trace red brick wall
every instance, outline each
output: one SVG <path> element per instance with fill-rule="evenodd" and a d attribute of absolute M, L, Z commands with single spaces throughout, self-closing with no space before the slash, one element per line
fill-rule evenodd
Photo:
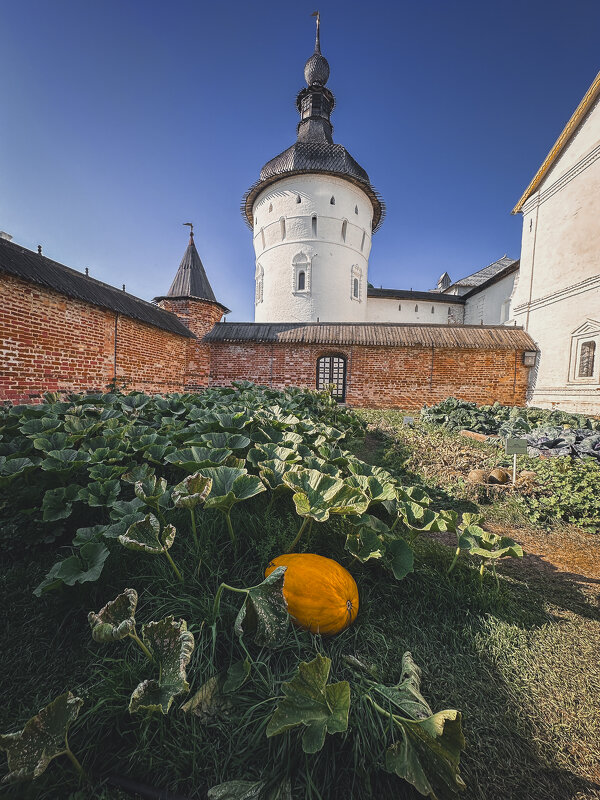
<path fill-rule="evenodd" d="M 176 314 L 189 329 L 198 337 L 187 341 L 187 363 L 185 379 L 185 387 L 189 392 L 208 386 L 209 382 L 210 346 L 202 342 L 202 337 L 221 319 L 223 312 L 221 307 L 212 302 L 192 299 L 172 299 L 166 298 L 159 302 L 160 307 Z"/>
<path fill-rule="evenodd" d="M 0 279 L 0 399 L 16 402 L 30 402 L 30 396 L 47 391 L 103 391 L 114 376 L 114 349 L 115 313 L 97 307 L 2 273 Z M 127 389 L 151 392 L 182 391 L 184 383 L 188 339 L 120 315 L 117 325 L 117 383 L 126 383 Z"/>
<path fill-rule="evenodd" d="M 480 403 L 492 403 L 497 400 L 508 405 L 525 405 L 528 369 L 522 365 L 522 351 L 436 350 L 432 353 L 431 348 L 400 348 L 365 346 L 326 348 L 317 345 L 245 343 L 212 343 L 211 348 L 211 385 L 229 384 L 232 380 L 248 380 L 276 387 L 293 385 L 316 388 L 316 361 L 321 355 L 340 354 L 347 358 L 347 404 L 354 406 L 416 408 L 453 396 Z"/>
<path fill-rule="evenodd" d="M 223 385 L 240 378 L 278 387 L 316 385 L 316 360 L 322 355 L 338 353 L 347 358 L 347 403 L 357 406 L 415 408 L 452 396 L 483 403 L 524 404 L 528 370 L 522 364 L 521 351 L 443 350 L 365 346 L 330 348 L 313 345 L 202 343 L 201 338 L 220 318 L 223 310 L 215 303 L 193 300 L 164 300 L 160 305 L 177 314 L 199 339 L 189 339 L 120 315 L 117 322 L 117 384 L 125 384 L 126 389 L 150 392 L 191 391 L 210 385 Z M 0 400 L 26 402 L 44 391 L 104 391 L 114 375 L 115 314 L 1 273 L 0 332 Z"/>

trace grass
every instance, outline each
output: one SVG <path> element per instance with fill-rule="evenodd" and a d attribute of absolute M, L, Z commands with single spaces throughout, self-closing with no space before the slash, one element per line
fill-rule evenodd
<path fill-rule="evenodd" d="M 139 681 L 153 676 L 152 666 L 131 640 L 104 646 L 91 641 L 86 616 L 129 585 L 139 590 L 138 624 L 170 614 L 186 619 L 197 643 L 188 671 L 192 694 L 218 670 L 246 656 L 231 628 L 242 598 L 227 591 L 223 594 L 214 661 L 209 624 L 213 597 L 221 581 L 240 587 L 258 583 L 270 558 L 287 550 L 299 527 L 289 494 L 267 512 L 268 496 L 259 497 L 232 511 L 239 551 L 231 545 L 224 520 L 217 512 L 198 512 L 201 564 L 195 553 L 184 513 L 171 554 L 184 573 L 184 586 L 178 584 L 166 559 L 137 553 L 113 560 L 98 584 L 86 584 L 36 599 L 30 593 L 55 559 L 56 545 L 40 545 L 33 551 L 15 546 L 0 557 L 3 650 L 0 731 L 14 730 L 59 693 L 69 688 L 86 699 L 83 711 L 69 733 L 70 746 L 92 778 L 93 788 L 79 786 L 66 758 L 57 759 L 37 782 L 0 790 L 0 796 L 28 800 L 122 799 L 122 792 L 107 782 L 110 776 L 122 776 L 190 798 L 205 798 L 208 787 L 232 778 L 277 780 L 289 772 L 294 775 L 294 798 L 314 800 L 418 798 L 407 784 L 381 770 L 386 727 L 354 688 L 349 732 L 328 737 L 320 755 L 303 755 L 296 730 L 267 740 L 265 730 L 283 682 L 291 677 L 299 662 L 321 652 L 332 659 L 331 679 L 360 681 L 343 657 L 351 654 L 372 667 L 386 684 L 398 681 L 402 652 L 410 650 L 423 672 L 422 692 L 434 710 L 453 707 L 462 711 L 467 747 L 460 765 L 469 800 L 502 798 L 572 800 L 600 799 L 600 669 L 597 655 L 600 644 L 600 616 L 594 586 L 558 571 L 541 576 L 531 563 L 512 562 L 500 568 L 500 591 L 488 575 L 480 588 L 476 569 L 461 561 L 450 576 L 446 575 L 453 549 L 430 537 L 417 539 L 415 572 L 398 583 L 372 563 L 351 562 L 343 548 L 343 523 L 316 525 L 300 548 L 334 557 L 351 570 L 360 588 L 360 610 L 355 626 L 328 640 L 290 628 L 282 646 L 273 652 L 247 644 L 253 661 L 252 678 L 227 705 L 219 704 L 205 721 L 182 714 L 178 698 L 167 718 L 131 717 L 127 711 L 129 696 Z M 417 429 L 398 429 L 389 414 L 378 434 L 354 445 L 363 459 L 381 464 L 424 485 L 438 507 L 475 510 L 479 500 L 459 478 L 470 457 L 488 466 L 489 449 L 444 433 L 429 440 Z M 498 524 L 518 523 L 518 513 L 508 502 L 489 505 Z"/>

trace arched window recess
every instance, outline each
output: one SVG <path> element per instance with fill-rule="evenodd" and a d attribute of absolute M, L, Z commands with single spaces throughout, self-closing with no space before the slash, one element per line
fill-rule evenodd
<path fill-rule="evenodd" d="M 341 354 L 329 354 L 321 357 L 317 360 L 316 371 L 316 387 L 318 391 L 324 391 L 329 390 L 333 398 L 339 402 L 345 402 L 346 382 L 346 358 Z"/>

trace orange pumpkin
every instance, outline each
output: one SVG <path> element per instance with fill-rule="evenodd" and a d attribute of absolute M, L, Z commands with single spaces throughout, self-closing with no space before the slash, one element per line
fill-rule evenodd
<path fill-rule="evenodd" d="M 277 567 L 283 566 L 287 567 L 284 578 L 283 593 L 287 603 L 289 613 L 297 624 L 313 633 L 329 635 L 342 631 L 354 621 L 358 612 L 359 600 L 357 585 L 350 573 L 334 560 L 314 554 L 306 553 L 293 553 L 279 556 L 271 561 L 265 571 L 265 578 Z"/>

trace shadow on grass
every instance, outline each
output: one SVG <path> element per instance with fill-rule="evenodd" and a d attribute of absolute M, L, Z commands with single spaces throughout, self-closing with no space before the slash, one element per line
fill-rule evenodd
<path fill-rule="evenodd" d="M 314 525 L 310 550 L 336 558 L 351 570 L 360 586 L 361 606 L 355 626 L 328 640 L 291 630 L 281 648 L 272 653 L 248 644 L 253 659 L 268 679 L 265 689 L 255 680 L 245 690 L 252 703 L 241 716 L 202 724 L 181 714 L 176 703 L 167 718 L 144 719 L 127 714 L 128 696 L 139 680 L 151 677 L 151 670 L 131 642 L 102 646 L 90 641 L 86 611 L 98 608 L 127 585 L 140 590 L 139 622 L 169 613 L 184 616 L 198 639 L 189 673 L 193 693 L 214 672 L 206 626 L 201 628 L 220 580 L 244 587 L 259 581 L 268 558 L 283 551 L 297 530 L 298 518 L 290 511 L 289 497 L 274 514 L 265 515 L 265 504 L 260 498 L 234 518 L 234 526 L 246 549 L 235 557 L 221 517 L 204 514 L 199 529 L 205 563 L 196 578 L 185 530 L 179 532 L 173 552 L 187 577 L 184 587 L 175 584 L 164 559 L 128 553 L 107 562 L 101 583 L 75 587 L 37 599 L 30 593 L 55 556 L 48 551 L 45 565 L 14 564 L 3 573 L 1 588 L 6 620 L 2 686 L 7 687 L 1 731 L 18 729 L 30 715 L 66 688 L 82 693 L 87 703 L 72 731 L 69 743 L 93 775 L 116 773 L 193 798 L 204 798 L 208 787 L 224 779 L 253 779 L 293 764 L 295 799 L 414 800 L 419 796 L 411 787 L 381 770 L 385 750 L 375 742 L 356 745 L 360 717 L 355 717 L 348 736 L 328 736 L 323 751 L 314 757 L 300 754 L 298 733 L 266 739 L 263 729 L 281 685 L 301 660 L 310 660 L 318 650 L 333 658 L 332 680 L 353 679 L 343 655 L 355 655 L 377 667 L 385 684 L 399 680 L 402 652 L 410 650 L 423 671 L 422 692 L 434 709 L 455 708 L 462 710 L 467 746 L 462 762 L 468 799 L 579 800 L 598 797 L 599 786 L 553 764 L 553 749 L 568 748 L 571 733 L 567 728 L 556 734 L 543 726 L 548 698 L 528 695 L 538 673 L 553 666 L 527 657 L 526 668 L 532 672 L 521 684 L 514 663 L 534 649 L 537 633 L 554 623 L 541 593 L 522 582 L 502 580 L 499 594 L 490 578 L 480 589 L 476 571 L 461 563 L 450 577 L 445 575 L 450 556 L 446 547 L 425 537 L 418 540 L 416 571 L 398 583 L 372 563 L 363 566 L 349 560 L 339 524 Z M 78 784 L 61 758 L 32 786 L 7 787 L 2 796 L 30 800 L 68 797 Z M 224 600 L 218 626 L 218 670 L 244 655 L 231 628 L 241 599 L 233 595 Z M 559 680 L 552 715 L 562 702 Z M 75 798 L 105 797 L 94 791 Z M 353 704 L 360 702 L 353 688 Z M 544 713 L 535 712 L 538 701 Z"/>

